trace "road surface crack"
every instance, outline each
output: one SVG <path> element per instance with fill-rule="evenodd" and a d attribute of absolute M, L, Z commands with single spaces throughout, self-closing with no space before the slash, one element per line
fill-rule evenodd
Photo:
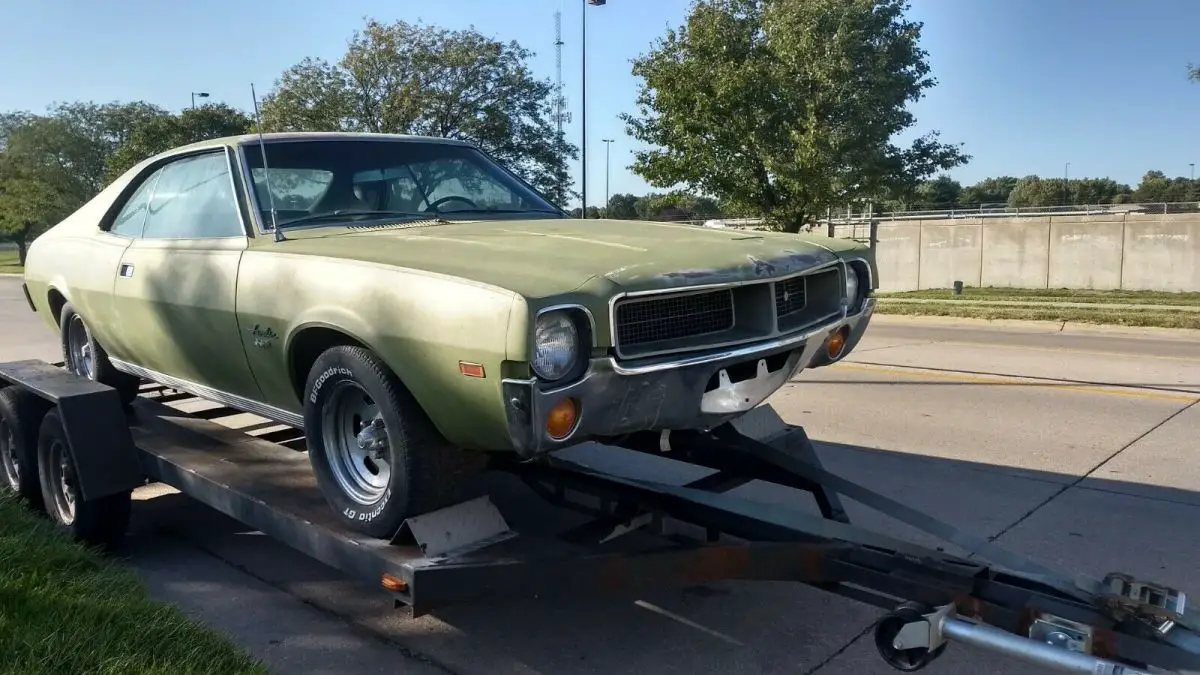
<path fill-rule="evenodd" d="M 1010 524 L 988 538 L 988 540 L 994 542 L 1025 521 L 1069 490 L 1078 486 L 1085 480 L 1089 478 L 1105 465 L 1119 456 L 1128 449 L 1188 410 L 1200 404 L 1200 400 L 1195 400 L 1171 414 L 1109 455 L 1083 474 L 1071 482 L 1062 486 L 1056 491 Z"/>

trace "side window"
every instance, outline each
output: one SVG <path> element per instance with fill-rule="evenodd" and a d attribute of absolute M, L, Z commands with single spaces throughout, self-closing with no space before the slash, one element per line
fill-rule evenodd
<path fill-rule="evenodd" d="M 161 239 L 185 239 L 229 237 L 244 235 L 234 194 L 225 152 L 215 152 L 178 160 L 163 167 L 150 199 L 143 237 Z"/>
<path fill-rule="evenodd" d="M 111 233 L 127 237 L 136 238 L 141 236 L 146 217 L 148 200 L 153 188 L 163 169 L 159 169 L 146 178 L 135 190 L 116 217 L 109 229 Z"/>

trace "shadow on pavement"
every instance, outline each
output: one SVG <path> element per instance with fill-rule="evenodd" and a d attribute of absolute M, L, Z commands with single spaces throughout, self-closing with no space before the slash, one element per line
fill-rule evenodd
<path fill-rule="evenodd" d="M 530 598 L 450 607 L 416 620 L 393 608 L 387 595 L 368 584 L 356 582 L 181 495 L 169 494 L 137 503 L 133 557 L 155 549 L 158 532 L 180 537 L 267 583 L 346 620 L 399 650 L 396 657 L 427 659 L 450 672 L 529 673 L 587 673 L 808 672 L 829 661 L 827 672 L 884 673 L 893 671 L 877 660 L 868 639 L 859 639 L 879 611 L 796 583 L 728 582 L 656 590 L 652 593 Z M 1114 480 L 1089 479 L 1083 488 L 1075 476 L 1025 470 L 1015 474 L 1003 466 L 923 457 L 905 453 L 820 442 L 818 451 L 827 469 L 977 535 L 1001 536 L 1000 544 L 1071 573 L 1100 575 L 1115 568 L 1189 590 L 1200 545 L 1178 534 L 1200 528 L 1200 511 L 1185 504 L 1200 504 L 1195 492 Z M 516 530 L 559 531 L 580 523 L 580 516 L 547 506 L 509 476 L 487 478 L 493 499 Z M 979 656 L 965 649 L 955 649 L 927 672 L 1037 672 L 992 656 L 983 656 L 986 667 L 966 661 Z M 931 546 L 941 543 L 847 499 L 852 521 L 861 526 Z M 815 513 L 808 494 L 771 484 L 751 483 L 735 493 L 761 501 L 795 503 Z M 695 475 L 672 461 L 642 455 L 636 472 L 682 483 Z M 171 583 L 199 594 L 219 592 L 184 574 Z M 609 455 L 595 460 L 629 465 L 626 459 Z"/>

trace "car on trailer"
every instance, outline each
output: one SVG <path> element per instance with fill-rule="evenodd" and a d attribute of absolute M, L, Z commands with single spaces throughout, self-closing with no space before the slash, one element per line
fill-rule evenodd
<path fill-rule="evenodd" d="M 115 389 L 129 402 L 145 379 L 304 430 L 311 464 L 329 503 L 343 521 L 372 536 L 390 537 L 407 517 L 449 504 L 466 480 L 497 454 L 527 459 L 592 439 L 616 439 L 635 432 L 713 428 L 754 408 L 805 368 L 823 367 L 851 353 L 870 321 L 878 275 L 871 249 L 857 242 L 813 235 L 701 228 L 676 223 L 571 218 L 504 166 L 470 143 L 445 139 L 378 134 L 285 133 L 222 138 L 180 147 L 144 160 L 30 244 L 23 280 L 31 306 L 60 337 L 67 369 Z"/>

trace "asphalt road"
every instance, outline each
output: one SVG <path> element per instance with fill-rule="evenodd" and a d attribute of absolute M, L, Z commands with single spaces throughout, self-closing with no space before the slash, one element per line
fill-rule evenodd
<path fill-rule="evenodd" d="M 1006 324 L 879 317 L 847 364 L 805 373 L 772 400 L 784 419 L 805 426 L 830 469 L 979 535 L 995 536 L 1001 545 L 1068 571 L 1100 575 L 1115 568 L 1200 592 L 1198 529 L 1200 525 L 1200 470 L 1195 459 L 1200 421 L 1200 339 L 1195 332 L 1085 330 L 1051 324 Z M 868 631 L 877 611 L 815 590 L 786 584 L 726 583 L 596 599 L 558 597 L 453 609 L 415 620 L 393 610 L 381 595 L 177 495 L 144 496 L 129 556 L 155 594 L 224 630 L 283 673 L 766 673 L 881 674 L 895 672 L 877 659 Z M 56 337 L 27 312 L 13 279 L 0 278 L 0 358 L 58 358 Z M 927 673 L 1033 673 L 1042 671 L 953 645 Z M 850 502 L 851 515 L 859 524 L 923 541 L 923 536 Z M 751 483 L 743 493 L 762 500 L 795 499 L 791 491 Z M 546 512 L 531 499 L 505 515 L 516 521 Z"/>

